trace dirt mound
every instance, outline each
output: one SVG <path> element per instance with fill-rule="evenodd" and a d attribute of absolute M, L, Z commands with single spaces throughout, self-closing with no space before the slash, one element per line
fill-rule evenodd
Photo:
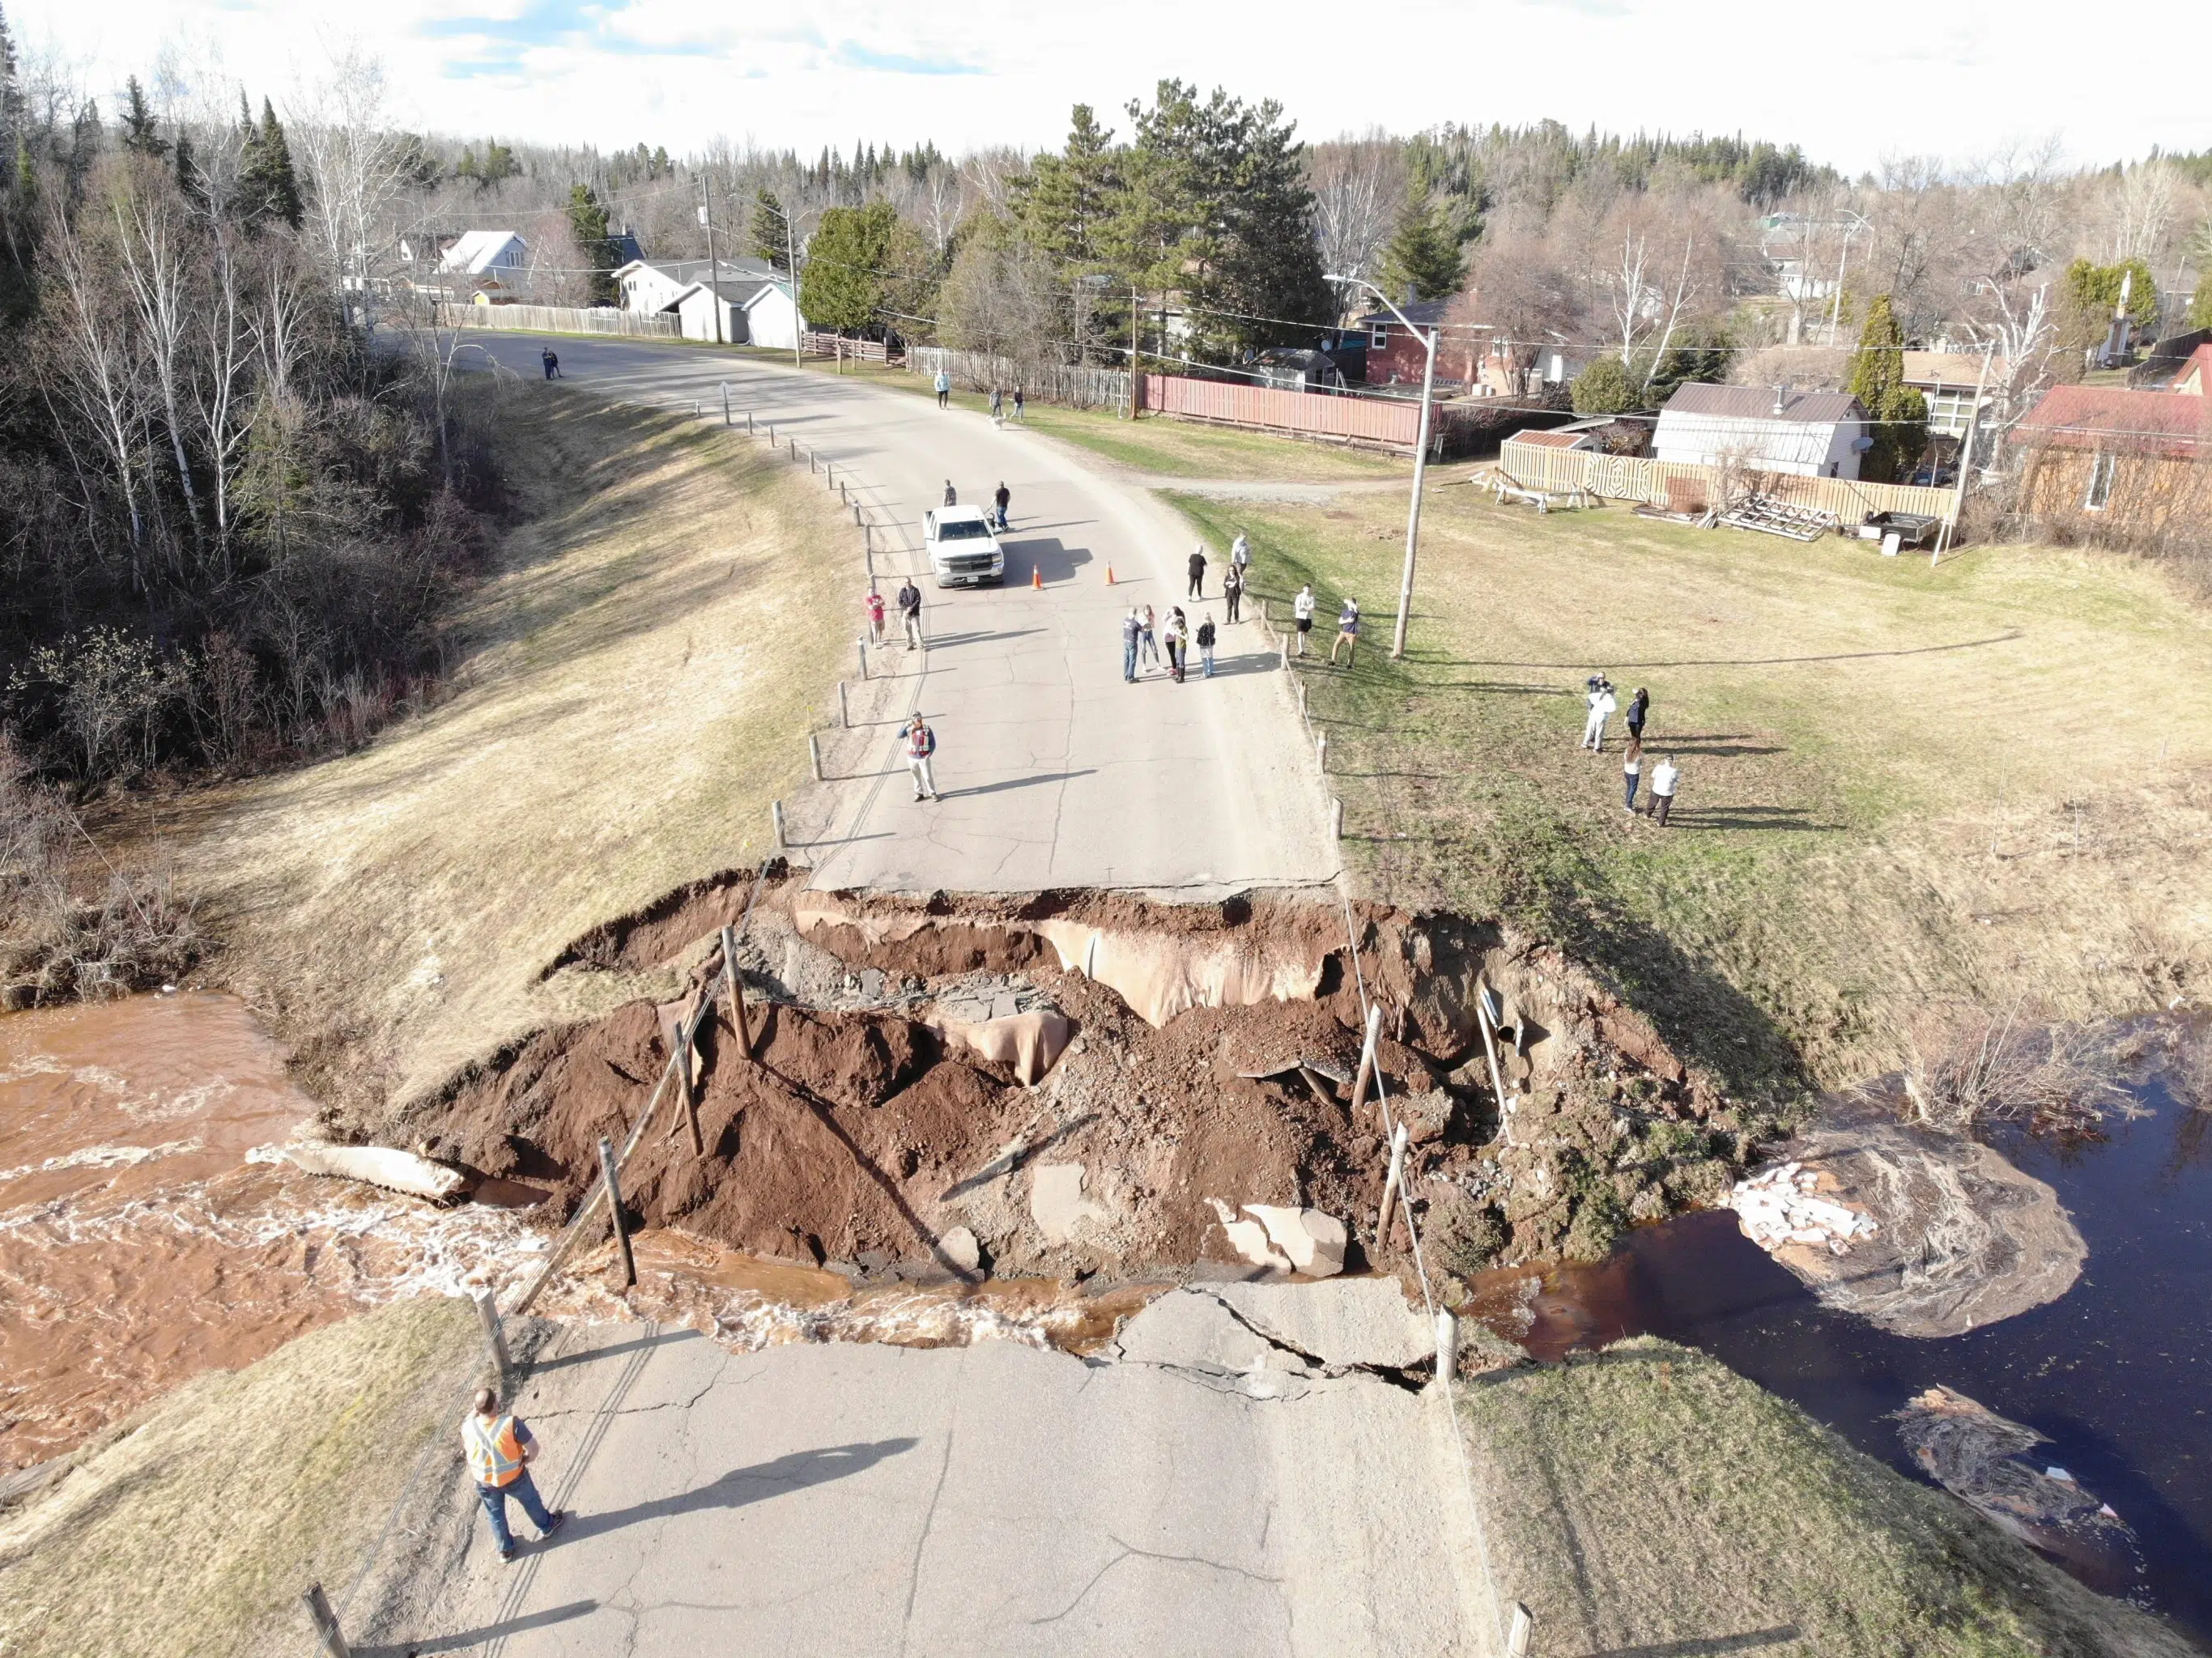
<path fill-rule="evenodd" d="M 874 1271 L 966 1268 L 967 1243 L 943 1244 L 960 1227 L 981 1242 L 983 1271 L 1060 1277 L 1182 1275 L 1199 1261 L 1233 1262 L 1216 1206 L 1299 1205 L 1341 1218 L 1352 1236 L 1352 1264 L 1398 1265 L 1407 1236 L 1375 1236 L 1389 1151 L 1382 1113 L 1350 1104 L 1361 1038 L 1361 982 L 1385 1009 L 1377 1066 L 1414 1130 L 1408 1189 L 1453 1269 L 1572 1249 L 1601 1252 L 1623 1224 L 1724 1191 L 1741 1136 L 1718 1092 L 1687 1074 L 1645 1027 L 1569 962 L 1486 925 L 1354 906 L 1355 966 L 1341 907 L 1279 894 L 1182 907 L 1101 893 L 898 901 L 819 893 L 779 877 L 754 902 L 739 961 L 758 1011 L 750 1058 L 740 1055 L 725 1012 L 702 1033 L 702 1158 L 682 1133 L 653 1132 L 624 1172 L 624 1204 L 638 1223 L 675 1226 L 752 1254 Z M 564 1213 L 590 1188 L 599 1136 L 622 1138 L 666 1061 L 661 1019 L 642 1001 L 598 1020 L 539 1034 L 495 1069 L 464 1084 L 416 1127 L 431 1150 L 491 1174 L 551 1185 Z M 570 952 L 571 963 L 705 971 L 708 940 L 744 896 L 717 881 Z M 1498 993 L 1505 1009 L 1500 1110 L 1472 1010 L 1478 979 Z M 1042 1225 L 1033 1191 L 1039 1167 L 1082 1169 L 1077 1217 Z"/>

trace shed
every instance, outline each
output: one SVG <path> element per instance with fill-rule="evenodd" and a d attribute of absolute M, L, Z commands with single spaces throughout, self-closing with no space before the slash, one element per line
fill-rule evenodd
<path fill-rule="evenodd" d="M 660 309 L 676 315 L 683 338 L 732 343 L 753 343 L 749 330 L 746 306 L 768 283 L 758 278 L 726 278 L 718 283 L 702 281 L 691 282 Z M 720 314 L 719 329 L 715 313 L 719 307 Z"/>
<path fill-rule="evenodd" d="M 675 260 L 634 258 L 620 265 L 611 275 L 625 310 L 649 314 L 667 310 L 694 284 L 715 279 L 728 282 L 772 279 L 780 273 L 763 261 L 724 258 L 713 261 L 704 258 Z"/>
<path fill-rule="evenodd" d="M 1661 461 L 1773 473 L 1857 479 L 1861 456 L 1869 446 L 1864 411 L 1849 394 L 1690 383 L 1680 386 L 1662 412 L 1655 433 L 1654 454 Z"/>

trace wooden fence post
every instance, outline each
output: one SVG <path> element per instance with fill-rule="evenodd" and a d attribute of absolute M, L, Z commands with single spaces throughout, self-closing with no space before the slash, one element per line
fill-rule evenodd
<path fill-rule="evenodd" d="M 512 1358 L 493 1292 L 488 1291 L 478 1293 L 474 1298 L 487 1342 L 501 1382 L 504 1385 L 513 1370 Z"/>
<path fill-rule="evenodd" d="M 1323 774 L 1327 773 L 1328 734 L 1324 732 L 1316 734 L 1317 764 Z"/>
<path fill-rule="evenodd" d="M 1435 1314 L 1436 1365 L 1434 1386 L 1448 1394 L 1450 1382 L 1456 1377 L 1459 1346 L 1456 1317 L 1449 1309 L 1439 1308 Z"/>
<path fill-rule="evenodd" d="M 1398 1197 L 1402 1182 L 1404 1159 L 1408 1140 L 1408 1132 L 1406 1125 L 1401 1121 L 1394 1131 L 1391 1142 L 1391 1152 L 1376 1232 L 1377 1248 L 1387 1246 L 1395 1199 Z"/>
<path fill-rule="evenodd" d="M 807 738 L 814 780 L 819 781 L 825 780 L 821 751 L 817 736 L 811 732 Z"/>
<path fill-rule="evenodd" d="M 1376 1047 L 1379 1037 L 1381 1011 L 1379 1005 L 1370 1005 L 1368 1013 L 1363 1045 L 1356 1072 L 1352 1092 L 1351 1109 L 1355 1114 L 1364 1103 L 1375 1072 Z"/>
<path fill-rule="evenodd" d="M 726 428 L 732 424 L 732 418 L 728 382 L 722 382 L 720 387 Z"/>
<path fill-rule="evenodd" d="M 1511 1609 L 1510 1627 L 1507 1641 L 1506 1651 L 1507 1658 L 1527 1658 L 1530 1651 L 1533 1631 L 1533 1619 L 1526 1606 L 1516 1601 Z"/>
<path fill-rule="evenodd" d="M 840 680 L 838 683 L 838 696 L 841 728 L 850 728 L 847 682 Z"/>
<path fill-rule="evenodd" d="M 864 683 L 871 678 L 867 659 L 867 648 L 865 638 L 856 639 L 860 678 Z"/>
<path fill-rule="evenodd" d="M 779 799 L 771 801 L 771 818 L 775 843 L 779 853 L 788 853 L 788 848 L 786 820 L 782 802 Z"/>
<path fill-rule="evenodd" d="M 311 1584 L 301 1598 L 327 1658 L 350 1658 L 350 1650 L 321 1584 L 318 1582 Z"/>
<path fill-rule="evenodd" d="M 697 1114 L 696 1088 L 691 1072 L 699 1015 L 711 1002 L 711 997 L 702 994 L 697 1005 L 678 1018 L 677 1028 L 677 1050 L 674 1057 L 681 1104 L 696 1159 L 704 1156 L 704 1145 Z"/>
<path fill-rule="evenodd" d="M 637 1280 L 631 1243 L 622 1212 L 617 1169 L 611 1138 L 600 1136 L 598 1149 L 604 1181 L 608 1193 L 615 1237 L 617 1243 L 625 1288 L 634 1287 Z M 683 1085 L 689 1089 L 688 1072 L 683 1078 Z"/>
<path fill-rule="evenodd" d="M 1331 807 L 1331 836 L 1334 841 L 1340 841 L 1343 838 L 1344 804 L 1340 798 L 1332 796 Z"/>
<path fill-rule="evenodd" d="M 735 929 L 726 925 L 721 931 L 726 987 L 730 1004 L 732 1024 L 738 1040 L 739 1052 L 749 1060 L 751 1055 L 752 1042 L 742 980 L 737 964 Z"/>

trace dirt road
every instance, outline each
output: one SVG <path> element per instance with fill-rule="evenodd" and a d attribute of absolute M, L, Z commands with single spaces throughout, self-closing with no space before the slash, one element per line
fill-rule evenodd
<path fill-rule="evenodd" d="M 725 382 L 738 423 L 752 419 L 836 469 L 876 530 L 877 573 L 887 600 L 907 573 L 921 579 L 929 648 L 880 653 L 896 683 L 872 693 L 868 713 L 880 721 L 868 759 L 809 803 L 797 833 L 819 884 L 890 891 L 1012 890 L 1093 884 L 1190 894 L 1326 880 L 1339 862 L 1327 835 L 1325 793 L 1273 656 L 1252 622 L 1223 631 L 1215 678 L 1175 684 L 1156 668 L 1133 686 L 1122 682 L 1120 618 L 1131 605 L 1184 606 L 1194 632 L 1203 612 L 1223 623 L 1219 584 L 1226 548 L 1211 548 L 1201 601 L 1188 598 L 1187 561 L 1196 539 L 1182 520 L 1141 489 L 1109 480 L 1049 440 L 932 400 L 732 353 L 639 342 L 556 340 L 564 378 L 624 399 L 720 415 Z M 938 590 L 921 549 L 922 513 L 941 503 L 948 482 L 963 502 L 985 505 L 1002 482 L 1012 495 L 1004 588 Z M 896 719 L 918 708 L 937 732 L 939 803 L 915 803 L 897 750 Z M 542 339 L 484 333 L 468 339 L 460 359 L 537 374 Z M 857 525 L 850 609 L 815 624 L 858 638 L 865 591 Z"/>

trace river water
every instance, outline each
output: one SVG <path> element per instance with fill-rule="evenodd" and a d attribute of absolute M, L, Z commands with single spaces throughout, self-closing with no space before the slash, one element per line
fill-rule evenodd
<path fill-rule="evenodd" d="M 1861 1449 L 1917 1479 L 1889 1414 L 1927 1387 L 1943 1383 L 2049 1436 L 2036 1457 L 2066 1468 L 2125 1519 L 2143 1546 L 2140 1573 L 2076 1572 L 2161 1612 L 2212 1643 L 2212 1114 L 2186 1108 L 2154 1078 L 2136 1090 L 2147 1117 L 2111 1121 L 2100 1139 L 2064 1145 L 2018 1134 L 1994 1142 L 2018 1167 L 2053 1186 L 2089 1247 L 2084 1272 L 2069 1293 L 2045 1306 L 1957 1337 L 1928 1341 L 1887 1333 L 1856 1316 L 1823 1309 L 1799 1280 L 1742 1236 L 1730 1211 L 1698 1213 L 1632 1232 L 1619 1253 L 1595 1266 L 1483 1275 L 1474 1288 L 1486 1321 L 1543 1359 L 1643 1333 L 1696 1346 L 1832 1428 Z"/>

